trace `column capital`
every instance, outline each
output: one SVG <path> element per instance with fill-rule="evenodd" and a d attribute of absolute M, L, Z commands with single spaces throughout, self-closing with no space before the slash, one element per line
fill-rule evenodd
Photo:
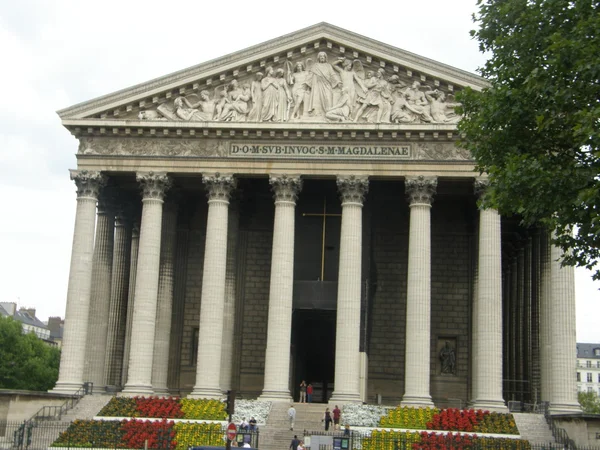
<path fill-rule="evenodd" d="M 299 175 L 289 175 L 285 174 L 279 175 L 275 175 L 271 174 L 269 178 L 269 182 L 274 193 L 274 198 L 276 202 L 280 202 L 285 201 L 295 203 L 299 193 L 301 191 L 303 182 Z"/>
<path fill-rule="evenodd" d="M 369 184 L 368 177 L 358 177 L 354 175 L 348 176 L 338 176 L 336 181 L 342 204 L 349 203 L 354 203 L 362 205 L 364 202 L 365 195 L 367 194 Z"/>
<path fill-rule="evenodd" d="M 484 195 L 489 185 L 489 178 L 478 177 L 476 178 L 475 178 L 473 186 L 474 186 L 474 192 L 477 197 L 480 198 Z"/>
<path fill-rule="evenodd" d="M 108 180 L 107 176 L 98 171 L 79 170 L 79 171 L 74 170 L 70 172 L 70 177 L 75 183 L 77 187 L 77 197 L 82 198 L 87 197 L 97 199 L 101 190 L 106 184 Z"/>
<path fill-rule="evenodd" d="M 233 191 L 237 185 L 237 181 L 232 174 L 221 174 L 217 172 L 213 174 L 202 174 L 202 181 L 207 190 L 207 197 L 209 201 L 215 201 L 219 200 L 228 202 Z"/>
<path fill-rule="evenodd" d="M 417 204 L 424 204 L 431 205 L 433 202 L 433 196 L 435 195 L 437 186 L 437 177 L 430 177 L 418 176 L 416 177 L 406 177 L 405 182 L 405 191 L 407 195 L 410 206 Z"/>
<path fill-rule="evenodd" d="M 171 186 L 172 182 L 166 173 L 152 172 L 140 172 L 136 174 L 136 179 L 140 185 L 142 190 L 142 196 L 144 200 L 149 199 L 159 200 L 162 201 L 167 191 Z"/>

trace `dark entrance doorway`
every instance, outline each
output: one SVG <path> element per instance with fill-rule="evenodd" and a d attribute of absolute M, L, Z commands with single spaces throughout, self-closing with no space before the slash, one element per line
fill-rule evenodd
<path fill-rule="evenodd" d="M 336 319 L 334 310 L 315 310 L 295 309 L 293 313 L 292 335 L 293 361 L 294 367 L 293 390 L 295 402 L 299 397 L 299 386 L 302 380 L 313 385 L 313 402 L 327 402 L 333 390 L 335 354 L 335 335 Z"/>

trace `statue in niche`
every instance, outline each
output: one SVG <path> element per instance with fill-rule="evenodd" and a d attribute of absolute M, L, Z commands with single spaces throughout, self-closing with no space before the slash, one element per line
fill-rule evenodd
<path fill-rule="evenodd" d="M 439 357 L 441 362 L 441 374 L 455 374 L 456 370 L 456 355 L 454 349 L 450 345 L 449 341 L 446 341 L 444 346 L 440 351 Z"/>
<path fill-rule="evenodd" d="M 414 81 L 412 85 L 405 90 L 405 96 L 407 103 L 407 109 L 413 113 L 417 119 L 423 122 L 432 122 L 433 120 L 430 114 L 430 106 L 424 94 L 420 89 L 421 85 L 419 81 Z"/>
<path fill-rule="evenodd" d="M 428 91 L 424 94 L 430 105 L 431 116 L 434 122 L 443 123 L 457 123 L 461 118 L 454 112 L 454 108 L 460 104 L 451 101 L 447 103 L 444 91 L 443 92 L 436 89 L 432 91 Z"/>
<path fill-rule="evenodd" d="M 334 106 L 329 110 L 325 113 L 325 117 L 331 121 L 342 122 L 346 122 L 351 120 L 352 107 L 352 103 L 351 98 L 345 86 L 341 91 L 341 95 Z"/>
<path fill-rule="evenodd" d="M 205 90 L 202 90 L 199 95 L 199 100 L 195 103 L 191 102 L 188 97 L 180 97 L 187 107 L 188 108 L 197 110 L 194 116 L 192 116 L 196 118 L 189 120 L 196 120 L 209 121 L 214 119 L 215 110 L 215 106 L 214 102 L 210 98 L 209 92 Z M 177 105 L 174 106 L 177 108 Z"/>
<path fill-rule="evenodd" d="M 291 119 L 300 119 L 304 114 L 306 102 L 306 98 L 310 89 L 306 83 L 308 74 L 306 70 L 305 64 L 298 61 L 292 71 L 290 60 L 286 62 L 287 76 L 287 82 L 292 88 L 293 110 L 291 115 Z"/>
<path fill-rule="evenodd" d="M 307 98 L 307 111 L 312 116 L 324 116 L 326 111 L 330 110 L 333 105 L 333 91 L 341 82 L 339 75 L 333 68 L 333 66 L 328 62 L 328 58 L 326 52 L 319 52 L 317 56 L 317 62 L 312 65 L 308 70 L 309 74 L 307 83 L 310 88 Z"/>
<path fill-rule="evenodd" d="M 219 120 L 224 121 L 245 121 L 248 111 L 248 103 L 251 97 L 250 91 L 250 87 L 246 84 L 240 87 L 239 82 L 234 78 L 230 83 L 227 91 L 227 95 L 224 100 L 224 103 L 221 109 Z"/>
<path fill-rule="evenodd" d="M 388 81 L 384 77 L 384 69 L 380 68 L 376 73 L 369 72 L 370 76 L 365 83 L 368 90 L 365 98 L 359 100 L 360 106 L 354 120 L 356 122 L 364 118 L 367 122 L 383 123 L 381 122 L 389 123 L 391 108 L 391 94 Z"/>
<path fill-rule="evenodd" d="M 285 73 L 283 69 L 279 67 L 275 72 L 276 83 L 278 88 L 277 109 L 277 113 L 274 121 L 280 122 L 284 122 L 288 121 L 288 120 L 293 99 L 288 87 L 286 80 L 284 77 Z"/>
<path fill-rule="evenodd" d="M 279 90 L 278 82 L 274 75 L 274 67 L 268 66 L 265 71 L 265 75 L 261 81 L 262 97 L 262 105 L 261 109 L 260 120 L 266 122 L 271 121 L 275 121 L 277 117 L 277 113 Z"/>
<path fill-rule="evenodd" d="M 350 98 L 350 103 L 353 107 L 357 100 L 357 97 L 364 98 L 368 89 L 363 82 L 364 76 L 364 70 L 361 62 L 357 59 L 353 61 L 345 58 L 340 58 L 333 63 L 333 68 L 338 72 L 341 79 L 342 85 L 346 90 Z"/>
<path fill-rule="evenodd" d="M 262 72 L 258 72 L 255 74 L 255 78 L 252 82 L 250 89 L 250 93 L 252 104 L 252 106 L 248 114 L 247 120 L 250 121 L 256 122 L 260 121 L 260 117 L 262 105 L 262 94 L 261 81 L 264 76 Z"/>

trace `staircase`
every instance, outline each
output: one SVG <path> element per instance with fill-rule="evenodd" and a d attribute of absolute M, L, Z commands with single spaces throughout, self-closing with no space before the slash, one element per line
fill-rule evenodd
<path fill-rule="evenodd" d="M 513 413 L 514 418 L 522 438 L 529 441 L 533 445 L 547 445 L 549 449 L 554 446 L 557 448 L 563 448 L 563 445 L 557 444 L 543 414 L 519 413 Z"/>
<path fill-rule="evenodd" d="M 287 412 L 290 406 L 288 402 L 273 402 L 266 425 L 260 428 L 259 448 L 262 450 L 285 450 L 289 448 L 291 441 L 296 434 L 302 441 L 304 430 L 309 431 L 324 431 L 324 425 L 321 421 L 324 414 L 325 409 L 330 406 L 326 404 L 304 403 L 293 403 L 296 410 L 296 419 L 293 431 L 289 429 L 289 421 Z"/>

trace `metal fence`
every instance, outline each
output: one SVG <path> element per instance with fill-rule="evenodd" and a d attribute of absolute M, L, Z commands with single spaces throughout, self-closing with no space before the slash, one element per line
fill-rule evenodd
<path fill-rule="evenodd" d="M 0 450 L 47 450 L 55 442 L 62 432 L 70 426 L 72 422 L 66 422 L 42 420 L 30 420 L 22 422 L 0 421 Z M 122 433 L 101 433 L 95 437 L 100 440 L 96 443 L 92 437 L 84 446 L 81 442 L 65 442 L 59 447 L 64 448 L 98 447 L 110 449 L 123 448 Z M 244 443 L 248 443 L 254 448 L 258 448 L 259 442 L 259 431 L 240 431 L 232 443 L 232 448 L 243 447 Z M 202 442 L 222 442 L 222 446 L 225 447 L 225 431 L 204 430 L 201 435 L 197 434 L 193 437 L 198 440 L 198 445 Z M 170 433 L 162 433 L 158 429 L 153 440 L 155 444 L 148 448 L 162 449 L 166 450 L 175 447 L 171 440 Z M 185 447 L 194 447 L 197 442 L 188 440 Z"/>

